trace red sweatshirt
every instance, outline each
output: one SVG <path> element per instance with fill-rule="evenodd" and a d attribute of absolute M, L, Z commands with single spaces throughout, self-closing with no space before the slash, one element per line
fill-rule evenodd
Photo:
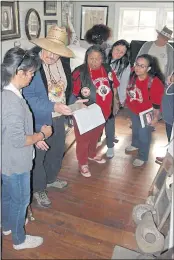
<path fill-rule="evenodd" d="M 160 78 L 154 77 L 150 88 L 149 90 L 148 87 L 149 75 L 146 79 L 141 81 L 137 78 L 133 87 L 129 88 L 128 86 L 127 91 L 127 96 L 126 103 L 128 107 L 133 113 L 138 114 L 141 112 L 150 108 L 155 104 L 160 106 L 161 104 L 162 98 L 164 91 L 164 87 L 163 83 L 158 79 Z"/>
<path fill-rule="evenodd" d="M 106 120 L 110 115 L 111 114 L 112 96 L 112 92 L 110 89 L 108 77 L 107 73 L 104 67 L 103 66 L 96 70 L 90 70 L 90 72 L 89 72 L 94 85 L 96 88 L 96 104 L 97 104 L 101 107 L 103 114 Z M 81 91 L 81 83 L 79 75 L 80 75 L 80 71 L 79 70 L 75 70 L 73 74 L 73 94 L 76 96 L 78 96 L 80 91 Z M 113 84 L 113 88 L 117 88 L 119 86 L 119 82 L 114 71 L 112 71 Z M 102 88 L 100 88 L 103 84 L 107 90 L 107 92 L 105 96 L 102 96 Z"/>

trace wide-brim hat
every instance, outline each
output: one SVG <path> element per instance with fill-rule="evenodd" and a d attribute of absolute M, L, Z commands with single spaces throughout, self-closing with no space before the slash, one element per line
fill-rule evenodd
<path fill-rule="evenodd" d="M 51 26 L 46 37 L 44 38 L 37 38 L 33 40 L 30 41 L 43 49 L 44 49 L 51 52 L 56 54 L 60 56 L 71 58 L 75 56 L 73 52 L 66 46 L 66 44 L 68 41 L 68 36 L 66 32 L 66 28 L 62 27 L 58 27 L 57 25 L 52 25 L 54 26 Z"/>
<path fill-rule="evenodd" d="M 160 34 L 165 37 L 171 40 L 172 38 L 173 40 L 172 35 L 173 31 L 169 29 L 165 26 L 164 27 L 161 31 L 157 30 L 155 31 L 159 34 Z"/>

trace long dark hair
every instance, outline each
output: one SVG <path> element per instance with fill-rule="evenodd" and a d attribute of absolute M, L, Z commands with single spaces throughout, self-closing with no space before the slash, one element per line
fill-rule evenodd
<path fill-rule="evenodd" d="M 99 24 L 95 25 L 90 29 L 86 32 L 85 39 L 89 44 L 97 44 L 101 45 L 103 42 L 107 41 L 111 34 L 111 29 L 107 26 L 103 24 Z"/>
<path fill-rule="evenodd" d="M 157 58 L 148 54 L 145 54 L 138 56 L 136 60 L 136 62 L 139 58 L 143 58 L 147 60 L 149 68 L 150 67 L 151 67 L 149 71 L 148 70 L 148 75 L 153 78 L 156 77 L 157 77 L 161 80 L 164 85 L 165 83 L 165 78 L 162 72 L 161 71 L 158 60 L 157 59 Z M 130 76 L 131 78 L 133 77 L 137 77 L 134 71 L 133 71 Z"/>
<path fill-rule="evenodd" d="M 32 51 L 25 51 L 21 48 L 17 47 L 14 47 L 7 51 L 4 57 L 3 62 L 1 65 L 1 83 L 2 89 L 7 85 L 9 84 L 11 80 L 19 70 L 28 71 L 32 69 L 34 71 L 38 70 L 41 64 L 41 61 L 38 55 L 33 53 Z"/>
<path fill-rule="evenodd" d="M 117 41 L 112 45 L 112 47 L 108 55 L 108 63 L 110 66 L 112 62 L 112 66 L 113 64 L 116 70 L 117 67 L 117 72 L 116 72 L 118 77 L 121 77 L 123 72 L 127 67 L 130 63 L 129 59 L 130 53 L 130 46 L 128 42 L 126 40 L 122 39 Z M 119 59 L 112 61 L 112 55 L 114 47 L 118 46 L 121 45 L 126 47 L 126 52 L 124 56 L 123 56 Z"/>
<path fill-rule="evenodd" d="M 93 45 L 89 47 L 86 52 L 85 57 L 85 61 L 83 65 L 83 71 L 84 79 L 81 81 L 85 82 L 87 82 L 85 81 L 89 79 L 86 79 L 90 77 L 89 75 L 88 68 L 88 64 L 87 62 L 89 54 L 93 52 L 93 51 L 98 52 L 101 54 L 102 58 L 102 63 L 106 62 L 105 61 L 105 53 L 100 45 Z"/>

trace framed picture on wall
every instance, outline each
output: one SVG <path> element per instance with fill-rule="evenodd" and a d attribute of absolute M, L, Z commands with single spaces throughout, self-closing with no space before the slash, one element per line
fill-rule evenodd
<path fill-rule="evenodd" d="M 57 1 L 44 1 L 44 15 L 47 16 L 56 16 L 57 14 Z"/>
<path fill-rule="evenodd" d="M 40 36 L 41 28 L 41 20 L 38 12 L 34 9 L 29 9 L 29 11 L 27 13 L 25 20 L 25 31 L 28 39 L 31 40 L 39 37 Z"/>
<path fill-rule="evenodd" d="M 20 30 L 19 13 L 19 3 L 16 1 L 12 1 L 8 2 L 2 1 L 1 4 L 1 40 L 7 40 L 11 39 L 20 38 Z"/>
<path fill-rule="evenodd" d="M 46 37 L 49 30 L 51 26 L 56 24 L 57 26 L 58 24 L 58 20 L 45 20 L 45 37 Z"/>
<path fill-rule="evenodd" d="M 88 30 L 94 26 L 92 25 L 98 24 L 102 24 L 107 25 L 108 19 L 108 6 L 88 6 L 84 5 L 86 6 L 81 6 L 81 31 L 80 36 L 81 40 L 84 40 L 84 37 L 87 31 Z"/>

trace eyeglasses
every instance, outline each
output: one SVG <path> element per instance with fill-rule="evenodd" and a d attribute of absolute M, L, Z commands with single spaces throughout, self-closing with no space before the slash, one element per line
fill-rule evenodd
<path fill-rule="evenodd" d="M 136 62 L 135 61 L 134 66 L 139 67 L 143 69 L 147 68 L 149 66 L 143 65 L 145 64 L 140 64 Z"/>
<path fill-rule="evenodd" d="M 24 55 L 23 55 L 21 60 L 18 65 L 16 69 L 16 75 L 17 73 L 19 68 L 24 60 L 24 59 L 26 56 L 28 52 L 29 51 L 25 51 Z"/>

